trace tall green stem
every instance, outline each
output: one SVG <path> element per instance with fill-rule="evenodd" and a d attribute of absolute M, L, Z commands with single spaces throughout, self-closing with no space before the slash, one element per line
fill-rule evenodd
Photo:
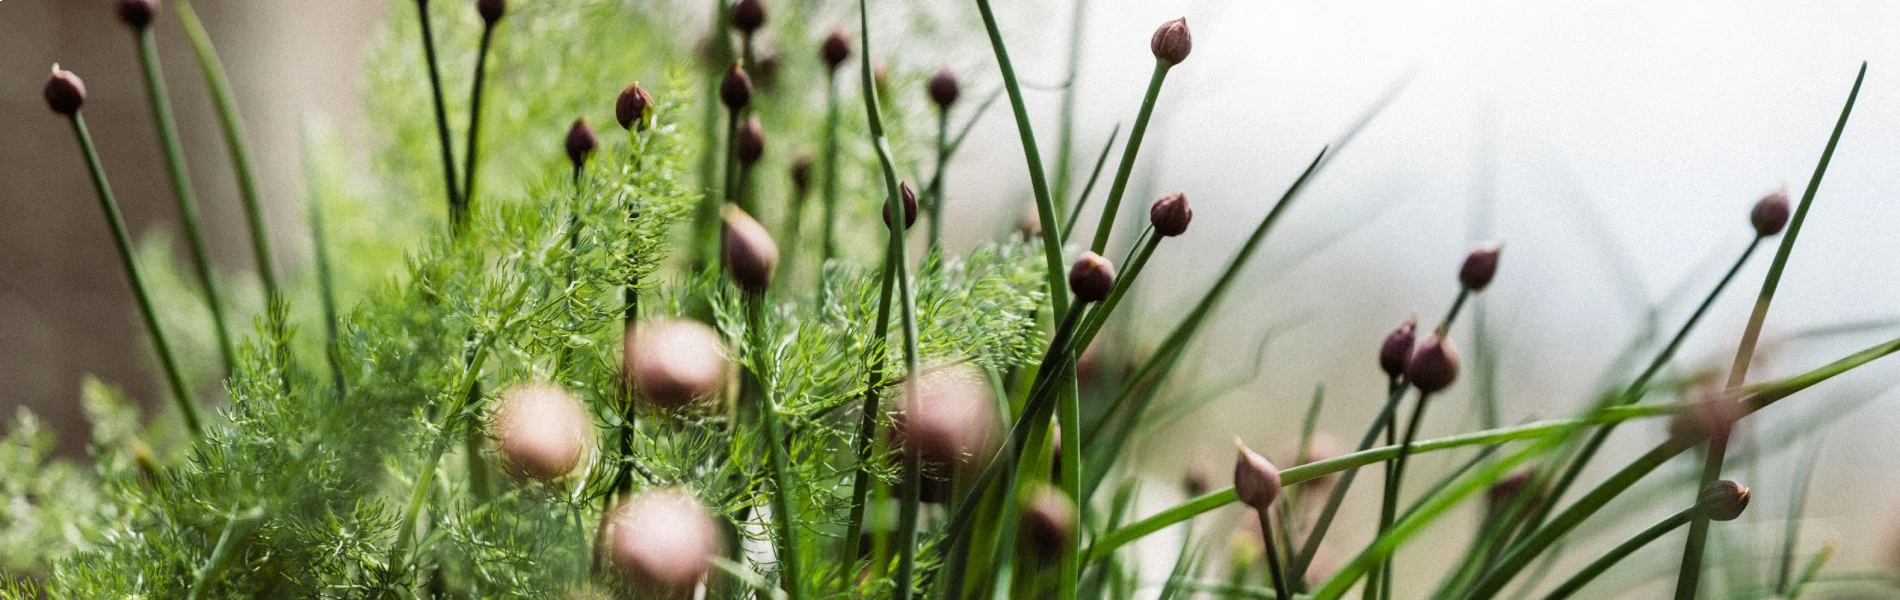
<path fill-rule="evenodd" d="M 829 70 L 826 76 L 826 105 L 822 192 L 823 196 L 822 254 L 820 272 L 824 263 L 836 257 L 835 230 L 840 165 L 838 160 L 839 152 L 838 122 L 839 118 L 839 94 L 835 70 Z"/>
<path fill-rule="evenodd" d="M 997 61 L 1005 89 L 1011 103 L 1029 172 L 1041 227 L 1050 299 L 1053 316 L 1059 321 L 1068 310 L 1068 293 L 1060 237 L 1062 229 L 1046 177 L 1039 149 L 1020 86 L 989 0 L 975 0 L 980 12 Z M 1079 505 L 1085 501 L 1081 498 L 1075 498 Z"/>
<path fill-rule="evenodd" d="M 466 216 L 466 206 L 459 191 L 453 150 L 440 73 L 439 63 L 433 38 L 432 24 L 429 13 L 429 0 L 417 0 L 419 22 L 432 93 L 434 114 L 443 164 L 443 174 L 452 232 L 459 231 Z"/>
<path fill-rule="evenodd" d="M 493 23 L 484 26 L 482 37 L 480 42 L 472 87 L 468 130 L 466 146 L 465 166 L 463 170 L 464 182 L 462 186 L 463 213 L 475 198 L 478 179 L 480 132 L 481 120 L 488 60 L 495 31 Z M 458 219 L 464 219 L 467 215 L 458 215 Z"/>
<path fill-rule="evenodd" d="M 945 199 L 943 194 L 944 182 L 944 175 L 949 157 L 949 112 L 947 108 L 938 112 L 937 155 L 936 172 L 930 181 L 930 189 L 928 190 L 929 208 L 928 248 L 934 250 L 940 247 L 943 209 Z"/>
<path fill-rule="evenodd" d="M 1071 26 L 1065 83 L 1062 94 L 1057 140 L 1055 181 L 1052 191 L 1056 199 L 1058 209 L 1063 208 L 1062 203 L 1066 200 L 1072 177 L 1071 165 L 1074 145 L 1074 135 L 1077 107 L 1079 73 L 1082 62 L 1082 53 L 1088 0 L 1075 0 Z"/>
<path fill-rule="evenodd" d="M 137 32 L 139 57 L 150 107 L 160 139 L 172 190 L 193 258 L 194 266 L 204 289 L 207 304 L 222 357 L 221 373 L 228 373 L 235 365 L 235 347 L 224 316 L 225 303 L 215 275 L 210 252 L 202 230 L 198 208 L 185 159 L 184 153 L 164 82 L 154 32 L 148 27 Z"/>
<path fill-rule="evenodd" d="M 268 297 L 282 298 L 282 290 L 276 276 L 274 260 L 257 180 L 235 99 L 225 72 L 207 32 L 189 2 L 180 2 L 178 9 L 179 18 L 198 58 L 214 103 L 236 176 L 250 234 L 257 269 Z"/>
<path fill-rule="evenodd" d="M 1172 65 L 1165 61 L 1157 60 L 1144 98 L 1121 158 L 1115 178 L 1111 185 L 1091 248 L 1095 252 L 1100 253 L 1105 250 L 1113 229 L 1114 220 L 1131 177 L 1139 149 L 1167 74 Z"/>
<path fill-rule="evenodd" d="M 896 265 L 887 251 L 872 344 L 867 355 L 867 380 L 862 402 L 860 427 L 855 443 L 857 466 L 854 476 L 852 498 L 845 540 L 846 560 L 856 561 L 859 554 L 867 499 L 874 482 L 868 467 L 875 444 L 879 411 L 879 389 L 883 381 L 887 351 L 883 345 L 888 340 L 892 297 L 894 289 Z"/>
<path fill-rule="evenodd" d="M 1421 393 L 1407 426 L 1384 491 L 1379 530 L 1382 536 L 1391 528 L 1396 519 L 1404 472 L 1411 456 L 1416 435 L 1430 402 L 1429 394 Z M 1368 597 L 1390 597 L 1390 578 L 1394 570 L 1392 557 L 1386 557 L 1368 578 Z"/>

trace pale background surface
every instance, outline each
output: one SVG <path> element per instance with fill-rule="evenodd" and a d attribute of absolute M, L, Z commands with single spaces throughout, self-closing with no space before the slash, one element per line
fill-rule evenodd
<path fill-rule="evenodd" d="M 1150 67 L 1147 36 L 1162 21 L 1186 13 L 1197 39 L 1194 55 L 1172 75 L 1141 159 L 1153 191 L 1186 190 L 1199 216 L 1189 236 L 1167 243 L 1144 277 L 1144 302 L 1157 312 L 1189 301 L 1178 290 L 1202 288 L 1306 160 L 1393 80 L 1415 69 L 1410 89 L 1329 168 L 1271 239 L 1206 341 L 1213 357 L 1245 357 L 1263 325 L 1304 316 L 1303 324 L 1273 345 L 1262 381 L 1184 423 L 1145 455 L 1163 477 L 1200 451 L 1223 463 L 1233 434 L 1264 448 L 1283 447 L 1314 384 L 1328 386 L 1324 429 L 1354 439 L 1383 389 L 1371 355 L 1385 332 L 1411 311 L 1434 323 L 1451 299 L 1456 264 L 1471 241 L 1495 235 L 1508 243 L 1501 272 L 1486 300 L 1507 423 L 1574 411 L 1652 304 L 1687 280 L 1689 293 L 1663 308 L 1661 323 L 1672 329 L 1747 239 L 1746 211 L 1753 199 L 1779 186 L 1804 187 L 1861 59 L 1873 66 L 1771 314 L 1768 339 L 1816 326 L 1899 317 L 1900 149 L 1900 5 L 1875 2 L 1514 3 L 1510 2 L 1214 2 L 1095 0 L 1088 34 L 1077 154 L 1090 157 L 1114 123 L 1132 118 Z M 174 225 L 127 34 L 102 1 L 10 0 L 0 4 L 0 341 L 0 410 L 22 404 L 65 426 L 77 426 L 76 382 L 93 372 L 147 397 L 157 389 L 132 334 L 138 323 L 69 133 L 43 106 L 38 90 L 52 61 L 83 74 L 93 94 L 88 113 L 135 231 Z M 258 152 L 283 261 L 307 251 L 296 205 L 297 133 L 303 116 L 316 113 L 353 131 L 360 54 L 382 10 L 411 9 L 405 1 L 248 2 L 198 2 L 230 65 Z M 1765 425 L 1883 395 L 1827 432 L 1804 548 L 1838 534 L 1842 570 L 1887 564 L 1900 478 L 1892 477 L 1900 399 L 1885 393 L 1900 366 L 1879 363 L 1764 413 Z M 999 109 L 979 129 L 949 185 L 954 209 L 982 226 L 951 230 L 951 247 L 965 247 L 1013 217 L 1024 178 L 1013 126 Z M 234 188 L 221 154 L 202 152 L 192 166 L 212 234 L 225 269 L 250 268 Z M 1771 253 L 1762 252 L 1685 348 L 1680 365 L 1724 368 Z M 188 147 L 223 150 L 187 47 L 170 16 L 161 20 L 161 40 Z M 1029 6 L 1008 31 L 1025 78 L 1059 82 L 1067 25 L 1067 7 Z M 1897 331 L 1887 330 L 1789 347 L 1755 370 L 1757 380 L 1814 367 Z M 1781 515 L 1794 467 L 1780 459 L 1766 463 L 1755 482 L 1757 509 Z M 984 53 L 909 57 L 924 66 L 947 62 L 972 73 L 971 99 L 995 85 L 986 48 Z M 1467 398 L 1453 392 L 1434 407 L 1427 429 L 1440 434 L 1473 427 Z M 1609 465 L 1649 447 L 1660 426 L 1627 426 L 1599 464 Z M 1054 139 L 1055 93 L 1032 96 L 1045 143 Z M 1687 499 L 1671 497 L 1665 505 L 1624 507 L 1635 527 Z M 1660 544 L 1656 564 L 1674 568 L 1671 544 Z M 1763 520 L 1762 544 L 1779 538 L 1773 517 Z M 1463 523 L 1434 534 L 1464 543 Z"/>

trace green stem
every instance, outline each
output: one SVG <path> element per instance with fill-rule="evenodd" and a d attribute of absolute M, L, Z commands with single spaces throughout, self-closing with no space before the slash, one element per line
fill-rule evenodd
<path fill-rule="evenodd" d="M 236 352 L 224 315 L 225 302 L 214 273 L 210 252 L 202 229 L 198 208 L 160 65 L 155 35 L 150 28 L 143 28 L 137 34 L 138 52 L 149 103 L 160 139 L 168 174 L 196 271 L 202 283 L 222 358 L 221 373 L 228 373 L 236 365 Z"/>
<path fill-rule="evenodd" d="M 1067 450 L 1060 453 L 1060 484 L 1065 495 L 1071 499 L 1080 499 L 1083 479 L 1083 445 L 1081 413 L 1074 354 L 1070 354 L 1059 366 L 1064 371 L 1057 377 L 1061 385 L 1059 405 L 1062 447 Z M 1086 503 L 1077 502 L 1075 507 L 1077 530 L 1071 532 L 1067 539 L 1067 547 L 1062 549 L 1058 598 L 1062 600 L 1075 600 L 1078 595 L 1078 587 L 1081 571 L 1080 524 L 1087 522 L 1088 512 Z"/>
<path fill-rule="evenodd" d="M 309 144 L 310 137 L 306 131 L 305 138 L 304 157 L 308 187 L 307 212 L 312 242 L 313 259 L 319 291 L 319 301 L 324 319 L 325 335 L 325 353 L 331 372 L 334 388 L 340 399 L 348 392 L 342 365 L 342 349 L 338 327 L 339 321 L 336 306 L 335 288 L 332 275 L 319 188 L 319 172 L 314 161 L 314 151 Z"/>
<path fill-rule="evenodd" d="M 1620 561 L 1641 548 L 1690 521 L 1697 511 L 1693 507 L 1676 513 L 1654 524 L 1619 544 L 1564 582 L 1546 597 L 1546 600 L 1562 600 L 1571 596 Z"/>
<path fill-rule="evenodd" d="M 434 42 L 428 0 L 417 0 L 422 40 L 432 93 L 434 114 L 443 164 L 443 172 L 452 232 L 458 232 L 463 225 L 462 221 L 465 217 L 466 205 L 459 192 L 451 138 L 440 74 L 439 63 Z"/>
<path fill-rule="evenodd" d="M 835 73 L 828 70 L 827 79 L 824 155 L 822 190 L 823 197 L 822 254 L 820 269 L 822 274 L 822 265 L 838 255 L 834 239 L 838 196 L 839 148 L 838 124 L 839 118 L 839 93 Z"/>
<path fill-rule="evenodd" d="M 1083 48 L 1082 44 L 1086 25 L 1087 0 L 1076 0 L 1071 25 L 1069 53 L 1067 59 L 1066 82 L 1062 93 L 1058 127 L 1055 182 L 1052 191 L 1058 203 L 1057 208 L 1063 208 L 1059 203 L 1066 199 L 1071 181 L 1071 167 L 1077 107 L 1078 88 L 1077 83 L 1082 62 Z"/>
<path fill-rule="evenodd" d="M 1098 253 L 1105 250 L 1113 228 L 1115 218 L 1131 177 L 1139 149 L 1167 74 L 1171 66 L 1167 61 L 1157 60 L 1149 84 L 1126 146 L 1121 156 L 1119 166 L 1106 198 L 1103 212 L 1090 249 Z"/>
<path fill-rule="evenodd" d="M 887 252 L 872 343 L 867 354 L 867 380 L 862 402 L 859 432 L 855 441 L 857 466 L 854 476 L 852 501 L 845 540 L 846 547 L 845 560 L 856 561 L 859 555 L 866 505 L 874 481 L 868 468 L 876 442 L 877 418 L 879 414 L 879 389 L 883 381 L 887 351 L 884 346 L 889 336 L 891 298 L 893 294 L 896 273 L 895 263 Z"/>
<path fill-rule="evenodd" d="M 1263 509 L 1256 511 L 1262 533 L 1263 546 L 1271 580 L 1274 587 L 1276 598 L 1292 600 L 1293 596 L 1282 569 L 1276 543 L 1272 534 L 1273 528 L 1267 511 Z"/>
<path fill-rule="evenodd" d="M 113 236 L 114 244 L 140 310 L 140 315 L 150 335 L 172 395 L 188 428 L 194 436 L 201 435 L 202 425 L 195 399 L 157 317 L 146 282 L 133 250 L 132 241 L 99 157 L 82 115 L 75 113 L 70 120 L 86 161 L 101 207 Z"/>
<path fill-rule="evenodd" d="M 936 172 L 930 180 L 930 188 L 927 193 L 929 201 L 929 212 L 928 249 L 935 250 L 940 248 L 943 207 L 945 200 L 943 195 L 944 177 L 949 157 L 948 137 L 949 123 L 949 110 L 939 110 L 938 119 L 937 152 Z"/>
<path fill-rule="evenodd" d="M 214 103 L 236 176 L 251 238 L 256 265 L 268 297 L 282 298 L 282 290 L 276 276 L 273 254 L 264 217 L 260 192 L 238 111 L 237 104 L 226 74 L 207 33 L 189 2 L 180 2 L 178 9 L 179 18 L 198 58 Z"/>
<path fill-rule="evenodd" d="M 1042 231 L 1042 236 L 1052 314 L 1057 321 L 1068 311 L 1068 292 L 1060 237 L 1061 227 L 1046 177 L 1039 150 L 1021 89 L 989 0 L 976 0 L 1001 73 L 1002 80 L 1013 110 L 1025 156 Z M 1086 501 L 1081 498 L 1075 498 L 1079 506 Z"/>
<path fill-rule="evenodd" d="M 790 441 L 783 430 L 777 407 L 760 366 L 751 370 L 749 389 L 758 396 L 760 417 L 769 449 L 774 490 L 771 502 L 776 527 L 778 560 L 782 586 L 792 600 L 803 597 L 804 591 L 799 554 L 798 519 L 791 498 L 793 487 L 790 472 Z M 746 311 L 749 342 L 757 365 L 767 365 L 771 361 L 762 355 L 769 346 L 764 330 L 764 300 L 761 294 L 746 294 Z"/>
<path fill-rule="evenodd" d="M 1081 212 L 1097 182 L 1111 150 L 1119 135 L 1120 123 L 1112 129 L 1111 134 L 1103 146 L 1084 186 L 1071 208 L 1068 218 L 1064 221 L 1065 227 L 1063 231 L 1062 239 L 1065 243 L 1073 234 L 1078 225 Z"/>
<path fill-rule="evenodd" d="M 487 69 L 487 65 L 495 29 L 494 24 L 485 25 L 479 46 L 472 87 L 471 99 L 462 190 L 463 202 L 460 209 L 463 214 L 457 214 L 457 223 L 465 219 L 467 210 L 475 198 L 478 179 L 480 132 L 481 118 Z"/>
<path fill-rule="evenodd" d="M 1379 531 L 1379 535 L 1384 536 L 1395 522 L 1404 473 L 1409 461 L 1415 439 L 1424 415 L 1430 404 L 1430 395 L 1422 392 L 1409 421 L 1384 490 Z M 1368 578 L 1368 591 L 1378 590 L 1379 597 L 1390 597 L 1390 589 L 1379 584 L 1389 585 L 1389 580 L 1394 569 L 1394 560 L 1387 558 L 1380 563 L 1376 576 Z"/>

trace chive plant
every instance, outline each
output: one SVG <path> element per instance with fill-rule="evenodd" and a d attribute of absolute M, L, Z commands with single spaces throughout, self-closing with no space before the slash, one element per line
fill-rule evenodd
<path fill-rule="evenodd" d="M 969 7 L 989 48 L 998 88 L 977 104 L 947 68 L 930 77 L 909 62 L 910 39 L 872 29 L 892 9 L 858 1 L 855 24 L 801 3 L 719 2 L 710 11 L 610 0 L 518 4 L 416 0 L 417 11 L 398 11 L 368 61 L 370 157 L 335 157 L 308 143 L 313 264 L 273 264 L 253 165 L 211 37 L 187 4 L 176 6 L 212 89 L 269 302 L 241 338 L 213 318 L 230 369 L 215 398 L 181 366 L 180 332 L 159 326 L 167 300 L 222 290 L 197 246 L 190 266 L 138 254 L 82 115 L 85 85 L 56 66 L 42 95 L 73 128 L 173 404 L 147 423 L 115 387 L 90 381 L 82 395 L 94 425 L 89 463 L 47 457 L 47 435 L 24 413 L 0 441 L 0 596 L 124 597 L 1129 598 L 1390 598 L 1431 585 L 1433 598 L 1615 596 L 1608 579 L 1641 577 L 1629 558 L 1686 530 L 1677 597 L 1694 598 L 1719 580 L 1727 597 L 1795 597 L 1820 585 L 1878 587 L 1830 573 L 1831 546 L 1802 557 L 1789 524 L 1778 557 L 1707 540 L 1711 532 L 1741 531 L 1751 490 L 1721 477 L 1728 463 L 1760 460 L 1760 451 L 1725 445 L 1735 423 L 1900 350 L 1899 338 L 1777 380 L 1746 377 L 1773 296 L 1860 90 L 1858 78 L 1799 204 L 1773 194 L 1752 208 L 1753 240 L 1644 370 L 1573 413 L 1428 438 L 1421 428 L 1428 407 L 1460 397 L 1457 316 L 1498 274 L 1498 246 L 1483 244 L 1466 256 L 1446 315 L 1427 331 L 1410 317 L 1382 340 L 1362 340 L 1387 393 L 1363 408 L 1315 393 L 1286 469 L 1239 444 L 1230 488 L 1200 474 L 1172 506 L 1144 493 L 1137 449 L 1157 427 L 1199 406 L 1179 393 L 1200 370 L 1253 366 L 1195 350 L 1237 284 L 1314 181 L 1403 88 L 1397 84 L 1303 166 L 1262 215 L 1218 214 L 1255 225 L 1183 314 L 1117 320 L 1156 254 L 1176 251 L 1196 215 L 1186 190 L 1156 198 L 1126 252 L 1103 256 L 1167 74 L 1185 63 L 1193 41 L 1185 18 L 1162 23 L 1147 42 L 1156 62 L 1137 118 L 1108 136 L 1079 194 L 1071 191 L 1083 1 L 1072 13 L 1068 83 L 1056 124 L 1032 114 L 1004 32 L 1017 29 L 986 0 Z M 1008 99 L 1019 143 L 983 152 L 1022 155 L 1021 187 L 1035 207 L 1033 232 L 948 253 L 940 236 L 967 219 L 947 205 L 944 180 L 973 124 L 999 99 Z M 1781 240 L 1726 384 L 1687 401 L 1668 401 L 1679 349 L 1765 239 Z M 185 226 L 198 237 L 184 158 L 152 50 L 157 2 L 123 0 L 118 16 L 137 30 L 150 98 Z M 1619 498 L 1671 511 L 1576 570 L 1559 556 L 1572 541 L 1614 530 L 1599 513 Z M 1599 480 L 1589 475 L 1611 431 L 1626 422 L 1671 420 L 1669 438 Z M 1123 147 L 1090 244 L 1064 244 L 1117 143 Z M 1158 320 L 1164 325 L 1151 349 L 1113 348 L 1127 372 L 1109 376 L 1093 346 L 1136 338 L 1108 324 Z M 1320 411 L 1366 411 L 1357 446 L 1318 452 Z M 1256 520 L 1261 534 L 1226 552 L 1213 544 L 1214 512 Z M 1426 534 L 1472 503 L 1484 510 L 1467 549 Z M 1781 565 L 1773 587 L 1703 572 L 1760 559 Z M 1139 544 L 1177 528 L 1184 533 L 1168 564 L 1143 569 Z M 1383 469 L 1376 514 L 1348 505 L 1357 472 Z M 1638 486 L 1698 447 L 1701 468 Z M 1428 550 L 1453 558 L 1443 573 L 1395 557 Z M 819 41 L 819 52 L 773 55 L 770 40 Z M 815 148 L 774 178 L 776 148 Z M 1057 131 L 1056 164 L 1043 164 L 1036 129 Z M 1418 473 L 1425 455 L 1459 459 L 1450 472 Z M 627 134 L 599 137 L 588 124 L 611 116 Z M 822 223 L 803 241 L 808 197 Z M 1292 406 L 1262 416 L 1299 418 Z M 447 196 L 447 218 L 428 207 Z"/>

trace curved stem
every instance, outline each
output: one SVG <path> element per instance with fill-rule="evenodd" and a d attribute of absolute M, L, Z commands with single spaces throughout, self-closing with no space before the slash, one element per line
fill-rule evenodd
<path fill-rule="evenodd" d="M 1696 514 L 1696 509 L 1692 507 L 1678 512 L 1654 524 L 1619 544 L 1564 582 L 1547 596 L 1545 600 L 1562 600 L 1573 595 L 1597 577 L 1620 561 L 1641 548 L 1686 523 Z"/>
<path fill-rule="evenodd" d="M 461 221 L 465 217 L 466 207 L 459 191 L 451 138 L 440 74 L 439 63 L 434 42 L 427 0 L 417 0 L 418 15 L 427 68 L 430 79 L 434 113 L 442 157 L 445 183 L 452 233 L 459 231 L 463 225 Z"/>
<path fill-rule="evenodd" d="M 480 132 L 481 119 L 488 60 L 495 28 L 491 25 L 485 25 L 480 42 L 472 87 L 470 110 L 462 191 L 463 202 L 460 210 L 465 214 L 475 197 L 478 179 Z M 466 218 L 466 214 L 457 215 L 458 222 Z"/>
<path fill-rule="evenodd" d="M 838 255 L 834 237 L 838 196 L 839 148 L 838 122 L 839 118 L 839 94 L 835 73 L 828 71 L 826 78 L 826 95 L 825 138 L 822 190 L 823 198 L 822 253 L 820 272 L 823 264 Z"/>
<path fill-rule="evenodd" d="M 210 38 L 189 2 L 180 2 L 178 9 L 179 18 L 198 58 L 214 103 L 236 176 L 251 238 L 256 266 L 268 298 L 282 298 L 282 291 L 275 272 L 275 262 L 264 217 L 260 192 L 235 100 L 227 77 Z"/>
<path fill-rule="evenodd" d="M 1016 121 L 1028 168 L 1042 231 L 1042 237 L 1053 318 L 1059 321 L 1068 310 L 1068 290 L 1064 272 L 1064 261 L 1060 238 L 1062 228 L 1045 174 L 1039 149 L 1020 86 L 996 20 L 989 0 L 975 0 L 987 32 Z M 1078 504 L 1085 501 L 1080 498 L 1076 498 Z"/>
<path fill-rule="evenodd" d="M 1404 472 L 1413 450 L 1413 445 L 1424 414 L 1430 405 L 1429 394 L 1421 393 L 1407 426 L 1385 488 L 1379 524 L 1379 534 L 1384 535 L 1389 531 L 1395 521 Z M 1390 597 L 1389 587 L 1395 561 L 1388 556 L 1368 580 L 1368 597 L 1374 597 L 1372 593 L 1376 591 L 1379 597 Z"/>
<path fill-rule="evenodd" d="M 1281 566 L 1276 543 L 1272 534 L 1273 528 L 1267 511 L 1263 510 L 1256 511 L 1262 533 L 1262 539 L 1265 550 L 1265 556 L 1274 590 L 1277 598 L 1290 600 L 1294 597 L 1291 592 Z"/>
<path fill-rule="evenodd" d="M 1150 120 L 1161 89 L 1171 65 L 1165 61 L 1157 60 L 1146 93 L 1122 155 L 1116 175 L 1111 185 L 1091 248 L 1095 252 L 1099 253 L 1105 250 L 1114 225 L 1114 219 L 1131 177 L 1139 148 Z"/>

